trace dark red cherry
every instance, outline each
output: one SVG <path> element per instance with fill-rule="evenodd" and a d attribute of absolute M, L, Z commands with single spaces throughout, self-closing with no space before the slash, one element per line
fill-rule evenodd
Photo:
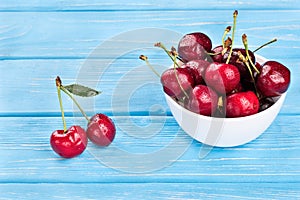
<path fill-rule="evenodd" d="M 226 101 L 226 116 L 229 117 L 240 117 L 252 115 L 257 113 L 259 109 L 260 105 L 258 98 L 255 93 L 251 91 L 249 91 L 245 92 L 235 93 L 227 96 Z"/>
<path fill-rule="evenodd" d="M 65 133 L 64 130 L 57 130 L 52 133 L 50 139 L 50 143 L 52 148 L 56 153 L 62 157 L 67 158 L 71 158 L 81 154 L 86 148 L 88 141 L 86 133 L 84 129 L 83 129 L 79 126 L 71 126 Z"/>
<path fill-rule="evenodd" d="M 116 129 L 114 124 L 112 120 L 107 116 L 103 114 L 96 114 L 90 119 L 86 133 L 87 133 L 87 137 L 95 144 L 102 147 L 110 145 L 113 140 L 114 140 L 116 132 Z"/>
<path fill-rule="evenodd" d="M 184 92 L 188 93 L 188 91 L 192 89 L 194 86 L 194 79 L 191 73 L 190 74 L 190 69 L 186 68 L 179 68 L 173 69 L 175 68 L 170 68 L 163 72 L 161 76 L 161 81 L 165 93 L 172 97 L 180 98 L 184 96 Z"/>
<path fill-rule="evenodd" d="M 217 107 L 218 100 L 218 96 L 215 91 L 214 91 L 210 88 L 204 85 L 198 85 L 190 92 L 189 99 L 188 109 L 192 111 L 193 112 L 203 115 L 210 116 L 214 113 Z"/>
<path fill-rule="evenodd" d="M 179 55 L 182 59 L 186 61 L 197 60 L 201 60 L 205 59 L 208 55 L 207 56 L 207 52 L 211 52 L 212 44 L 211 40 L 210 39 L 206 34 L 199 32 L 194 32 L 196 33 L 192 33 L 184 35 L 179 42 L 177 50 Z"/>
<path fill-rule="evenodd" d="M 243 88 L 244 91 L 251 91 L 256 92 L 255 85 L 255 83 L 251 80 L 245 78 L 241 80 L 241 84 Z"/>
<path fill-rule="evenodd" d="M 278 96 L 285 92 L 288 88 L 290 83 L 290 70 L 286 67 L 280 63 L 275 61 L 268 61 L 262 65 L 261 71 L 257 78 L 256 84 L 258 89 L 264 97 L 271 97 Z"/>
<path fill-rule="evenodd" d="M 235 48 L 232 50 L 232 54 L 229 61 L 229 64 L 235 65 L 239 70 L 241 78 L 245 78 L 251 80 L 251 76 L 248 68 L 244 62 L 239 57 L 238 52 L 240 52 L 245 58 L 247 57 L 246 50 L 241 48 Z M 255 63 L 255 57 L 253 53 L 249 49 L 249 56 L 250 56 L 253 63 Z M 223 56 L 223 62 L 225 63 L 227 60 L 229 53 L 229 49 Z M 254 71 L 249 62 L 250 67 L 254 74 Z"/>
<path fill-rule="evenodd" d="M 258 71 L 262 71 L 261 70 L 262 67 L 260 63 L 256 62 L 255 64 L 255 68 L 256 67 Z"/>
<path fill-rule="evenodd" d="M 238 69 L 234 65 L 222 63 L 217 63 L 215 62 L 210 64 L 207 68 L 205 72 L 205 80 L 206 84 L 210 86 L 212 88 L 219 93 L 223 94 L 228 93 L 235 89 L 239 83 L 240 81 L 240 74 Z"/>
<path fill-rule="evenodd" d="M 223 49 L 223 47 L 224 46 L 220 45 L 218 46 L 214 48 L 213 47 L 212 53 L 216 55 L 213 55 L 212 58 L 214 62 L 222 63 L 223 61 L 223 53 L 222 55 Z"/>
<path fill-rule="evenodd" d="M 271 107 L 275 102 L 272 98 L 264 98 L 260 100 L 260 106 L 259 111 L 262 111 L 267 109 Z"/>
<path fill-rule="evenodd" d="M 244 90 L 243 85 L 240 83 L 242 82 L 238 83 L 238 84 L 235 89 L 231 91 L 231 94 L 241 92 L 245 91 Z"/>
<path fill-rule="evenodd" d="M 204 73 L 206 69 L 210 63 L 210 62 L 203 60 L 193 60 L 188 62 L 182 66 L 180 67 L 185 68 L 187 67 L 191 69 L 191 72 L 193 76 L 195 81 L 195 85 L 203 84 L 204 82 L 204 77 L 203 79 Z"/>

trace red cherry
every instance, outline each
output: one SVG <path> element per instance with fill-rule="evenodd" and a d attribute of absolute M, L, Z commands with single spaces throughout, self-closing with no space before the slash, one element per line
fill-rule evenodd
<path fill-rule="evenodd" d="M 280 63 L 275 61 L 266 61 L 268 62 L 264 63 L 261 69 L 261 73 L 258 75 L 256 83 L 259 90 L 265 97 L 271 97 L 278 96 L 285 92 L 288 88 L 290 83 L 290 70 L 286 67 Z"/>
<path fill-rule="evenodd" d="M 239 70 L 241 78 L 245 78 L 249 80 L 251 80 L 251 76 L 248 68 L 244 62 L 242 61 L 244 60 L 240 60 L 238 51 L 239 52 L 246 58 L 247 58 L 246 50 L 242 48 L 235 48 L 232 50 L 232 54 L 229 61 L 229 64 L 231 64 L 237 67 Z M 255 63 L 255 59 L 256 60 L 253 52 L 249 50 L 248 51 L 249 55 L 253 63 Z M 223 62 L 225 63 L 227 60 L 229 53 L 229 49 L 223 56 Z M 254 70 L 252 70 L 252 73 L 254 73 Z M 250 63 L 249 64 L 250 66 Z"/>
<path fill-rule="evenodd" d="M 229 64 L 221 63 L 217 63 L 215 62 L 210 64 L 207 68 L 205 72 L 205 81 L 207 85 L 208 85 L 216 91 L 221 94 L 228 93 L 235 89 L 239 83 L 240 81 L 240 74 L 238 69 L 236 66 Z"/>
<path fill-rule="evenodd" d="M 206 69 L 210 63 L 210 62 L 203 60 L 192 60 L 181 66 L 182 68 L 186 68 L 186 67 L 191 69 L 191 72 L 193 76 L 195 81 L 195 85 L 203 84 L 204 82 L 204 77 L 203 79 L 204 73 Z"/>
<path fill-rule="evenodd" d="M 267 97 L 268 98 L 264 98 L 260 99 L 260 107 L 259 111 L 262 111 L 267 109 L 271 107 L 275 102 L 273 98 Z"/>
<path fill-rule="evenodd" d="M 189 96 L 189 100 L 188 109 L 196 113 L 208 116 L 211 116 L 215 111 L 217 107 L 218 99 L 218 95 L 210 88 L 204 85 L 197 85 L 191 92 Z"/>
<path fill-rule="evenodd" d="M 86 148 L 88 140 L 86 134 L 85 130 L 83 129 L 79 126 L 72 126 L 65 132 L 62 130 L 58 130 L 54 131 L 51 135 L 50 142 L 52 148 L 56 153 L 62 157 L 67 158 L 71 158 L 81 154 Z"/>
<path fill-rule="evenodd" d="M 179 68 L 173 69 L 175 68 L 170 68 L 165 71 L 161 76 L 161 82 L 163 86 L 164 92 L 170 96 L 179 98 L 184 96 L 184 91 L 187 92 L 194 87 L 194 79 L 190 72 L 190 69 L 186 68 Z M 177 74 L 178 79 L 177 81 L 176 75 Z"/>
<path fill-rule="evenodd" d="M 215 62 L 222 63 L 223 61 L 223 53 L 222 55 L 223 49 L 223 45 L 218 45 L 220 46 L 216 46 L 212 51 L 212 53 L 216 54 L 212 56 L 213 61 Z"/>
<path fill-rule="evenodd" d="M 261 65 L 261 64 L 257 62 L 256 61 L 255 66 L 258 71 L 261 71 L 262 66 Z"/>
<path fill-rule="evenodd" d="M 255 83 L 257 79 L 258 73 L 254 70 L 252 70 L 254 81 L 252 79 L 250 73 L 249 76 L 241 79 L 241 82 L 245 91 L 251 90 L 252 91 L 256 91 L 255 84 L 257 83 Z M 256 62 L 255 65 L 256 69 L 259 71 L 261 71 L 261 66 L 260 64 Z"/>
<path fill-rule="evenodd" d="M 241 117 L 250 115 L 255 114 L 258 112 L 260 105 L 258 98 L 255 93 L 251 91 L 246 91 L 248 92 L 241 92 L 232 94 L 227 96 L 226 101 L 226 116 L 229 117 Z"/>
<path fill-rule="evenodd" d="M 232 90 L 230 94 L 241 92 L 245 91 L 242 83 L 240 82 L 236 87 L 234 90 Z"/>
<path fill-rule="evenodd" d="M 211 52 L 212 44 L 211 40 L 210 39 L 206 34 L 198 32 L 194 32 L 196 33 L 192 33 L 184 35 L 182 39 L 179 41 L 178 48 L 178 53 L 180 57 L 186 61 L 197 60 L 202 60 L 206 58 L 207 56 L 207 52 Z"/>
<path fill-rule="evenodd" d="M 89 123 L 88 124 L 87 133 L 87 137 L 95 144 L 102 147 L 110 145 L 113 140 L 114 140 L 116 132 L 116 129 L 114 124 L 112 120 L 107 116 L 103 114 L 96 114 L 91 118 Z"/>

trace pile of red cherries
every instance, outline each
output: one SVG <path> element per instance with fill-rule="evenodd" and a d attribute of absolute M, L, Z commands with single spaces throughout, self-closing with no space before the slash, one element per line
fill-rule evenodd
<path fill-rule="evenodd" d="M 232 30 L 230 26 L 226 28 L 222 40 L 222 44 L 213 48 L 211 40 L 207 35 L 201 32 L 195 32 L 184 35 L 179 42 L 177 49 L 173 48 L 168 52 L 174 63 L 174 67 L 170 68 L 163 72 L 160 78 L 164 92 L 190 111 L 206 116 L 221 117 L 228 117 L 228 118 L 249 116 L 265 110 L 274 104 L 274 99 L 287 91 L 290 83 L 290 70 L 282 64 L 276 61 L 268 61 L 262 64 L 257 62 L 254 53 L 248 49 L 248 42 L 245 34 L 241 37 L 245 48 L 234 48 L 233 43 L 237 12 L 235 10 L 233 28 L 231 36 L 225 40 L 225 36 Z M 161 47 L 161 43 L 157 45 Z"/>

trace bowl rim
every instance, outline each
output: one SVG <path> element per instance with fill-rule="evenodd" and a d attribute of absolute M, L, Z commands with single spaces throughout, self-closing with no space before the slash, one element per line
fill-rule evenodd
<path fill-rule="evenodd" d="M 264 110 L 254 114 L 246 116 L 238 117 L 226 118 L 228 117 L 219 117 L 207 116 L 196 113 L 189 110 L 179 104 L 171 97 L 164 92 L 165 97 L 174 103 L 174 105 L 178 108 L 176 109 L 181 109 L 182 111 L 187 112 L 195 117 L 201 118 L 204 120 L 222 120 L 231 121 L 231 122 L 248 120 L 253 118 L 260 117 L 266 113 L 268 111 L 273 108 L 274 110 L 276 104 L 279 104 L 279 102 L 284 100 L 286 96 L 287 92 L 287 91 L 282 94 L 272 98 L 277 98 L 275 103 L 270 107 Z M 254 54 L 257 62 L 260 64 L 262 64 L 268 61 L 269 60 L 264 57 L 256 54 Z"/>

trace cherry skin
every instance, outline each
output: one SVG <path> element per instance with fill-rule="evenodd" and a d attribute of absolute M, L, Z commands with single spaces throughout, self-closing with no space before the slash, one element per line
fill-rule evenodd
<path fill-rule="evenodd" d="M 263 96 L 267 97 L 271 97 L 278 96 L 282 94 L 287 91 L 288 88 L 290 83 L 290 70 L 286 67 L 280 63 L 275 61 L 266 61 L 268 62 L 264 63 L 261 69 L 261 73 L 258 75 L 256 83 L 259 90 Z"/>
<path fill-rule="evenodd" d="M 210 116 L 216 111 L 218 100 L 218 96 L 215 91 L 214 91 L 210 88 L 204 85 L 197 85 L 191 92 L 189 96 L 189 98 L 188 109 L 193 112 L 203 115 Z"/>
<path fill-rule="evenodd" d="M 260 100 L 260 106 L 259 111 L 262 111 L 267 109 L 272 106 L 275 102 L 272 98 L 264 98 Z"/>
<path fill-rule="evenodd" d="M 222 55 L 223 50 L 223 46 L 221 45 L 220 45 L 216 47 L 212 50 L 213 55 L 214 54 L 216 54 L 212 56 L 213 61 L 216 62 L 222 63 L 223 61 L 223 53 Z"/>
<path fill-rule="evenodd" d="M 187 92 L 193 88 L 195 84 L 194 83 L 194 78 L 188 68 L 179 68 L 173 69 L 175 68 L 170 68 L 163 72 L 161 76 L 161 82 L 163 86 L 164 92 L 170 96 L 180 98 L 184 96 L 184 92 L 183 91 Z"/>
<path fill-rule="evenodd" d="M 235 65 L 239 70 L 241 78 L 244 79 L 251 80 L 251 76 L 248 68 L 244 62 L 239 57 L 238 52 L 239 52 L 246 58 L 247 58 L 246 51 L 245 49 L 239 48 L 235 48 L 232 50 L 232 54 L 229 61 L 229 64 Z M 255 57 L 252 51 L 248 50 L 249 56 L 250 56 L 253 63 L 255 63 Z M 223 62 L 225 63 L 227 60 L 229 53 L 229 49 L 223 56 Z M 254 70 L 250 67 L 253 73 L 254 73 Z M 249 65 L 250 66 L 251 66 L 250 62 Z"/>
<path fill-rule="evenodd" d="M 50 139 L 50 143 L 52 148 L 56 153 L 62 157 L 67 158 L 71 158 L 80 155 L 86 148 L 88 141 L 85 130 L 83 129 L 79 126 L 71 126 L 65 133 L 64 130 L 57 130 L 52 133 Z"/>
<path fill-rule="evenodd" d="M 241 82 L 245 91 L 252 90 L 250 91 L 254 91 L 256 92 L 255 86 L 258 74 L 255 70 L 252 69 L 253 76 L 254 80 L 252 79 L 250 74 L 245 77 L 246 78 L 241 78 Z M 256 62 L 255 65 L 256 69 L 259 71 L 261 70 L 261 66 L 260 64 Z"/>
<path fill-rule="evenodd" d="M 251 91 L 246 91 L 248 92 L 241 92 L 232 94 L 227 96 L 226 99 L 226 116 L 229 117 L 239 117 L 248 116 L 254 114 L 256 114 L 259 110 L 260 104 L 258 98 L 255 93 Z"/>
<path fill-rule="evenodd" d="M 90 120 L 88 124 L 87 133 L 87 137 L 95 144 L 102 147 L 109 146 L 115 138 L 116 130 L 115 126 L 113 122 L 109 117 L 104 114 L 95 114 Z"/>
<path fill-rule="evenodd" d="M 256 61 L 255 66 L 258 70 L 259 71 L 261 71 L 262 66 L 261 65 L 261 64 L 257 62 Z M 256 72 L 254 75 L 256 76 Z"/>
<path fill-rule="evenodd" d="M 210 64 L 207 68 L 205 72 L 205 80 L 206 84 L 210 86 L 212 88 L 217 92 L 221 94 L 229 93 L 235 89 L 239 83 L 240 81 L 240 75 L 239 71 L 236 66 L 229 64 L 221 63 L 217 63 L 215 62 Z"/>
<path fill-rule="evenodd" d="M 210 62 L 203 60 L 192 60 L 181 66 L 183 68 L 189 68 L 191 69 L 190 73 L 191 72 L 193 76 L 195 81 L 195 85 L 204 84 L 204 80 L 203 76 L 206 69 L 210 63 Z"/>
<path fill-rule="evenodd" d="M 183 36 L 179 42 L 178 47 L 178 53 L 181 58 L 186 61 L 197 60 L 201 60 L 205 59 L 208 55 L 207 52 L 211 52 L 212 44 L 211 40 L 210 39 L 206 34 L 199 32 L 195 32 L 193 33 L 187 34 Z"/>
<path fill-rule="evenodd" d="M 230 94 L 241 92 L 245 91 L 243 84 L 241 82 L 239 83 L 238 84 L 235 89 L 230 92 Z"/>

